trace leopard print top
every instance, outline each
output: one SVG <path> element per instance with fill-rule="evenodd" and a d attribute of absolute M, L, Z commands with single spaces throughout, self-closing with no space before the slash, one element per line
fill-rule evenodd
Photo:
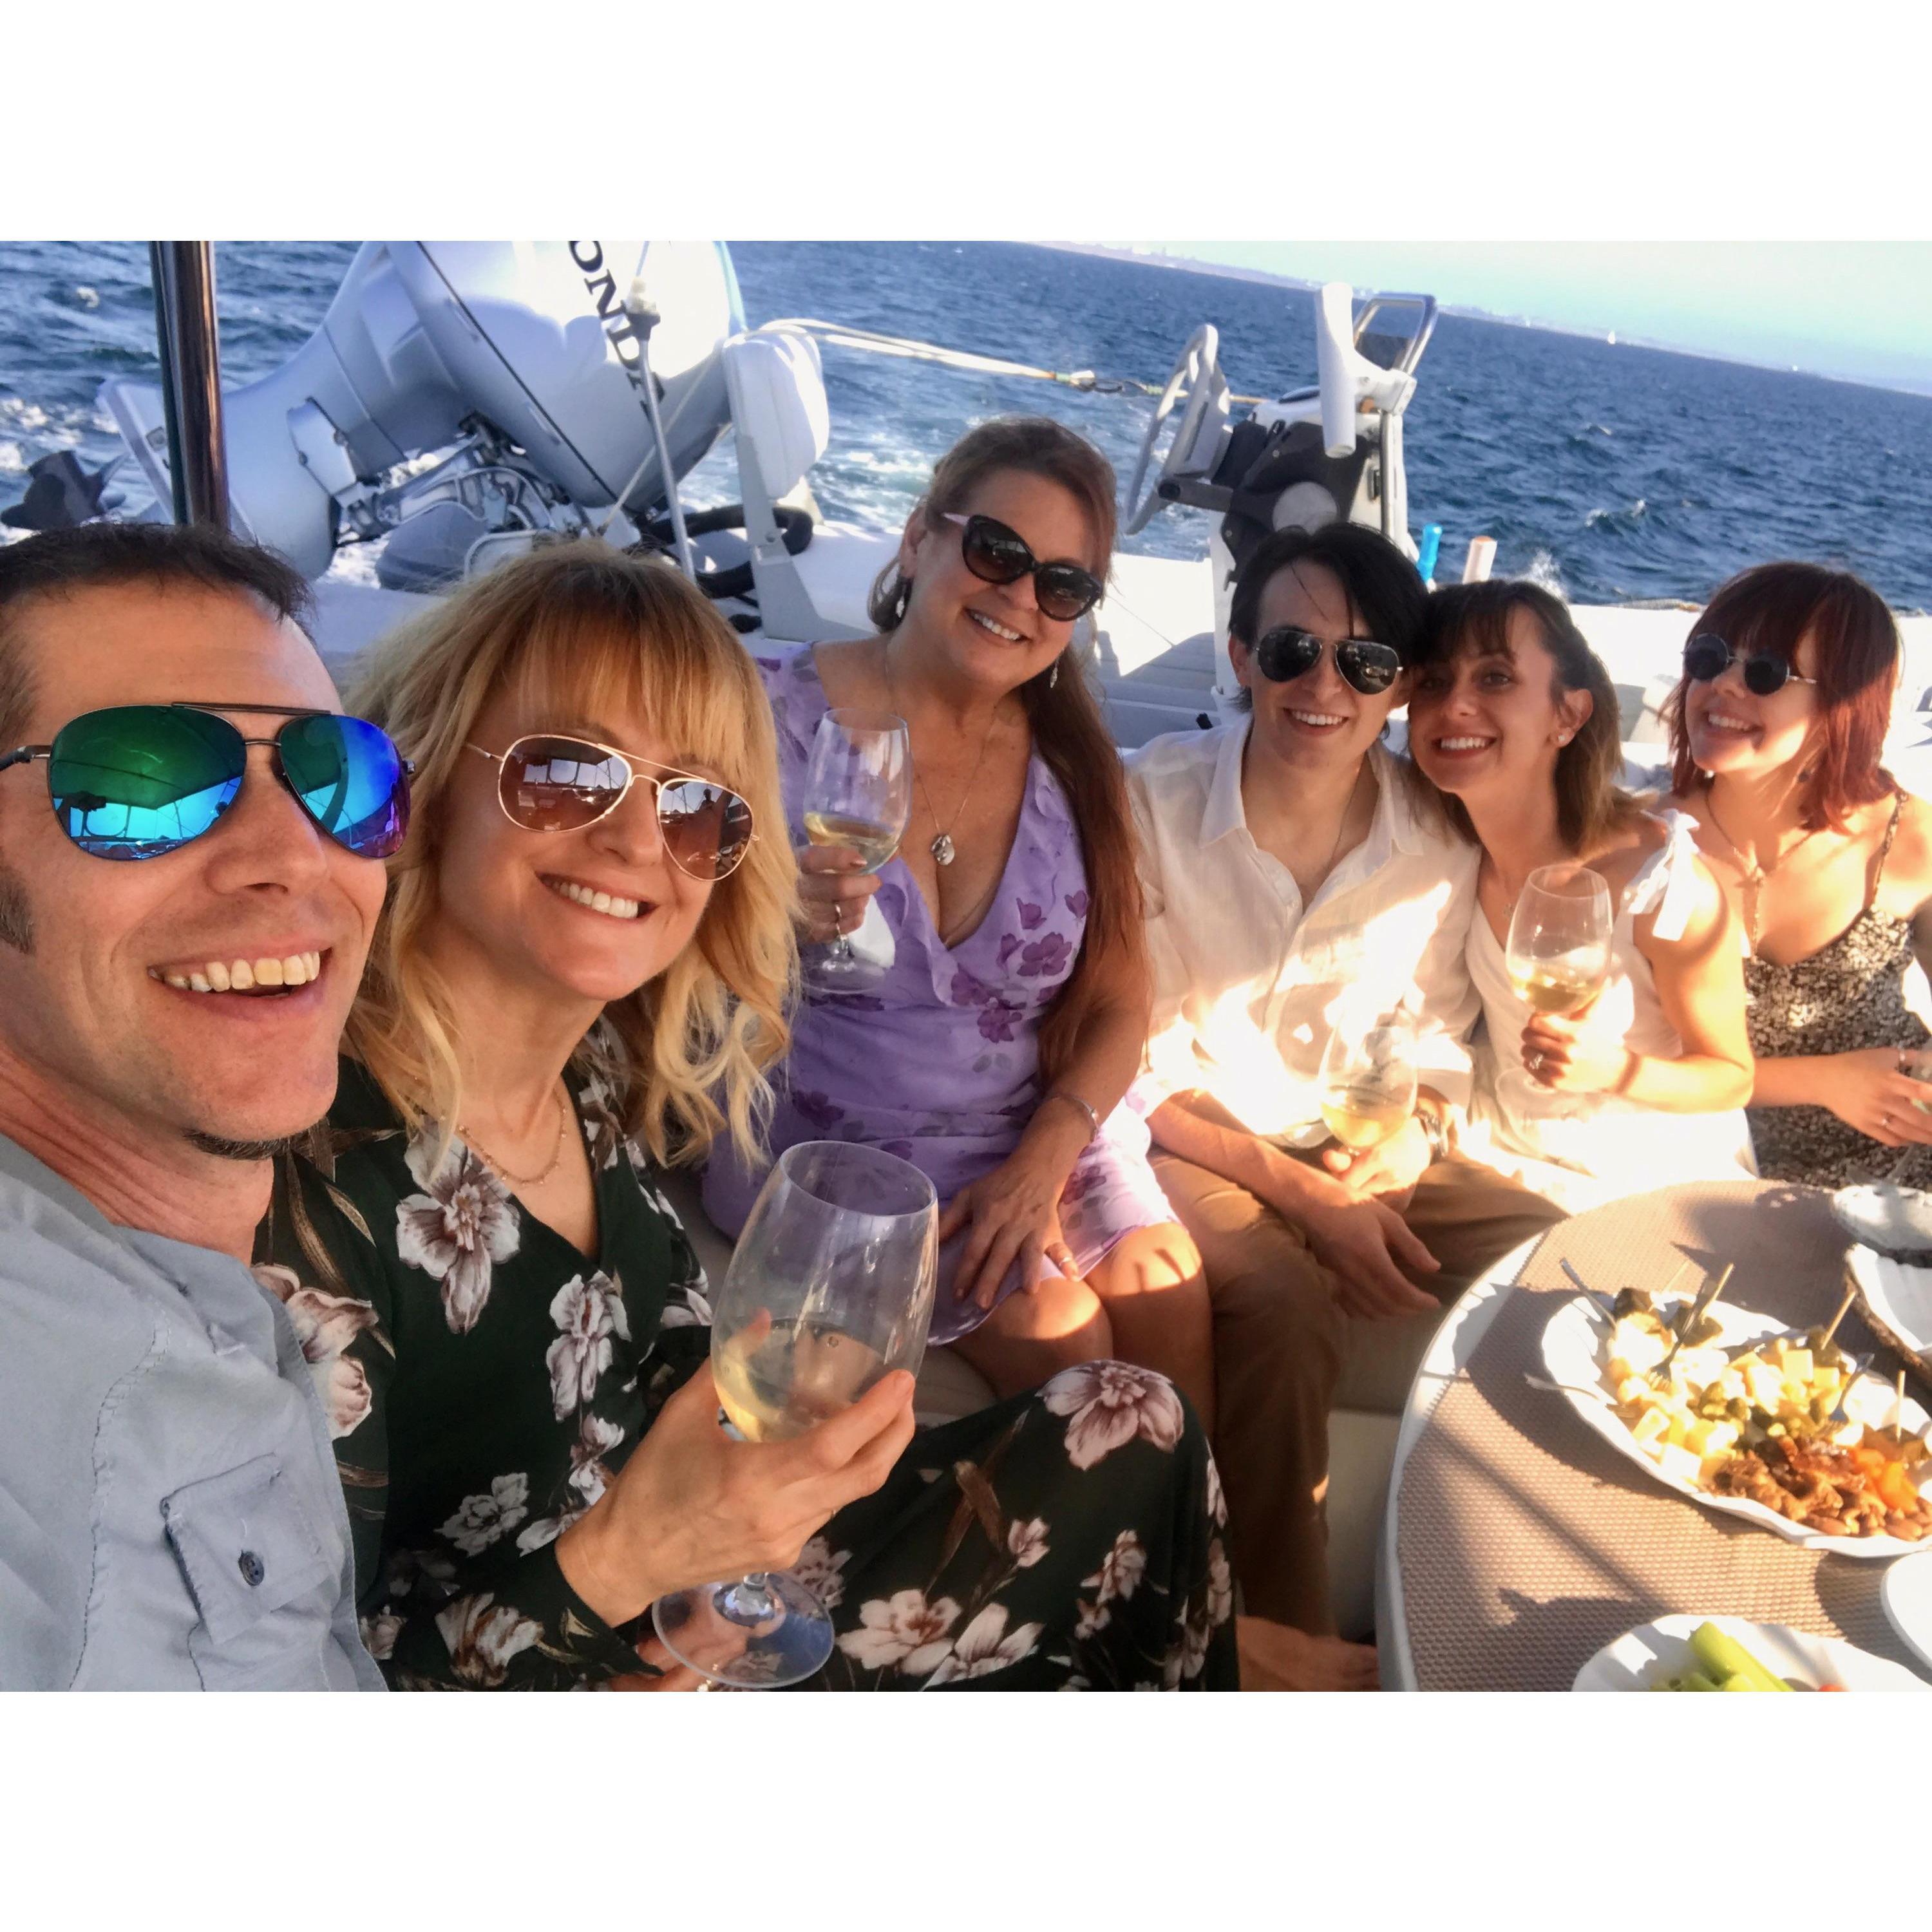
<path fill-rule="evenodd" d="M 1876 909 L 1877 884 L 1896 832 L 1904 800 L 1901 794 L 1882 842 L 1871 900 L 1839 936 L 1808 958 L 1784 964 L 1748 956 L 1744 962 L 1748 1034 L 1757 1058 L 1838 1053 L 1878 1046 L 1913 1047 L 1924 1045 L 1932 1035 L 1903 1002 L 1904 979 L 1913 957 L 1910 922 Z M 1808 1105 L 1747 1110 L 1760 1171 L 1762 1176 L 1835 1188 L 1860 1182 L 1889 1180 L 1916 1188 L 1932 1188 L 1932 1145 L 1891 1149 L 1861 1133 L 1824 1107 Z"/>

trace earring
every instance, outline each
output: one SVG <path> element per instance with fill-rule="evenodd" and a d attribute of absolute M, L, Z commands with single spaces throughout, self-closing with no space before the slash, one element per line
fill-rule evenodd
<path fill-rule="evenodd" d="M 1060 670 L 1060 660 L 1056 657 L 1050 671 L 1048 682 L 1049 690 L 1057 688 Z"/>
<path fill-rule="evenodd" d="M 1566 746 L 1570 740 L 1572 734 L 1568 730 L 1563 730 L 1558 734 L 1557 741 L 1559 746 Z"/>

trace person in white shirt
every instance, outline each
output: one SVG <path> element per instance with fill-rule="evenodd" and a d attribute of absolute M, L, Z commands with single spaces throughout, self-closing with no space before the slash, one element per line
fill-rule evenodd
<path fill-rule="evenodd" d="M 1416 765 L 1444 795 L 1450 819 L 1480 853 L 1478 915 L 1469 926 L 1467 962 L 1484 1004 L 1487 1044 L 1479 1070 L 1468 1146 L 1496 1167 L 1576 1213 L 1619 1196 L 1690 1180 L 1748 1179 L 1755 1171 L 1743 1105 L 1753 1091 L 1738 926 L 1696 843 L 1696 820 L 1681 811 L 1652 812 L 1616 784 L 1622 764 L 1615 688 L 1560 599 L 1532 584 L 1502 580 L 1442 590 L 1431 602 L 1411 694 L 1410 742 Z M 1515 903 L 1537 868 L 1578 860 L 1604 880 L 1612 920 L 1607 976 L 1586 1005 L 1572 1016 L 1534 1012 L 1512 980 L 1505 952 Z"/>
<path fill-rule="evenodd" d="M 1465 1036 L 1479 1010 L 1462 956 L 1475 900 L 1476 860 L 1409 766 L 1378 744 L 1390 712 L 1405 700 L 1428 600 L 1412 562 L 1373 531 L 1338 524 L 1269 537 L 1240 571 L 1230 614 L 1231 656 L 1250 715 L 1216 730 L 1159 738 L 1129 758 L 1155 989 L 1148 1064 L 1134 1097 L 1149 1119 L 1160 1184 L 1203 1256 L 1214 1305 L 1219 1461 L 1234 1522 L 1237 1567 L 1250 1610 L 1310 1633 L 1307 1676 L 1323 1683 L 1363 1666 L 1332 1635 L 1322 1502 L 1327 1480 L 1327 1418 L 1340 1370 L 1346 1322 L 1430 1315 L 1489 1264 L 1561 1216 L 1559 1210 L 1450 1150 L 1471 1078 Z M 1376 1148 L 1352 1157 L 1322 1125 L 1322 1058 L 1331 1034 L 1401 1007 L 1414 1024 L 1419 1090 L 1414 1114 Z"/>

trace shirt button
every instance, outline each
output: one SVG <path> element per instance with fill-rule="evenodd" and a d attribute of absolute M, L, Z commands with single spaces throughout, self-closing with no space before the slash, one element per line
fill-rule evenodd
<path fill-rule="evenodd" d="M 266 1567 L 256 1553 L 251 1550 L 244 1550 L 238 1558 L 238 1568 L 244 1582 L 250 1588 L 260 1586 L 266 1576 Z"/>

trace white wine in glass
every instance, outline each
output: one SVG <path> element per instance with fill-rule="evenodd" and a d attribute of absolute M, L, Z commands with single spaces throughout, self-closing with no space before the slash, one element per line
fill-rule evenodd
<path fill-rule="evenodd" d="M 805 778 L 801 814 L 808 838 L 814 845 L 849 847 L 860 854 L 862 873 L 877 873 L 893 856 L 911 813 L 913 779 L 908 727 L 894 713 L 834 706 L 818 722 Z M 804 948 L 801 974 L 806 986 L 818 993 L 848 993 L 868 990 L 884 978 L 886 967 L 876 957 L 876 941 L 863 956 L 842 933 L 829 944 Z M 884 926 L 873 906 L 868 902 L 866 925 Z"/>
<path fill-rule="evenodd" d="M 895 854 L 900 835 L 891 829 L 850 815 L 808 811 L 802 815 L 808 839 L 819 847 L 845 846 L 857 850 L 864 862 L 860 869 L 868 874 L 876 872 Z"/>
<path fill-rule="evenodd" d="M 780 1156 L 752 1207 L 717 1299 L 712 1336 L 711 1369 L 725 1413 L 740 1436 L 754 1443 L 783 1442 L 844 1411 L 894 1369 L 916 1372 L 923 1354 L 935 1295 L 938 1214 L 934 1188 L 922 1172 L 894 1156 L 859 1144 L 821 1142 L 794 1145 Z M 742 1688 L 780 1688 L 812 1675 L 831 1654 L 831 1618 L 807 1586 L 788 1572 L 767 1572 L 678 1592 L 652 1606 L 653 1625 L 671 1653 L 716 1682 Z"/>
<path fill-rule="evenodd" d="M 1609 974 L 1613 916 L 1607 884 L 1600 874 L 1576 861 L 1540 868 L 1530 874 L 1514 908 L 1506 950 L 1511 985 L 1533 1012 L 1565 1016 L 1581 1011 L 1600 992 Z"/>
<path fill-rule="evenodd" d="M 1417 1087 L 1414 1032 L 1406 1015 L 1399 1011 L 1375 1016 L 1369 1022 L 1345 1015 L 1335 1027 L 1324 1051 L 1321 1071 L 1321 1115 L 1334 1137 L 1352 1153 L 1366 1152 L 1394 1136 L 1414 1112 Z"/>

